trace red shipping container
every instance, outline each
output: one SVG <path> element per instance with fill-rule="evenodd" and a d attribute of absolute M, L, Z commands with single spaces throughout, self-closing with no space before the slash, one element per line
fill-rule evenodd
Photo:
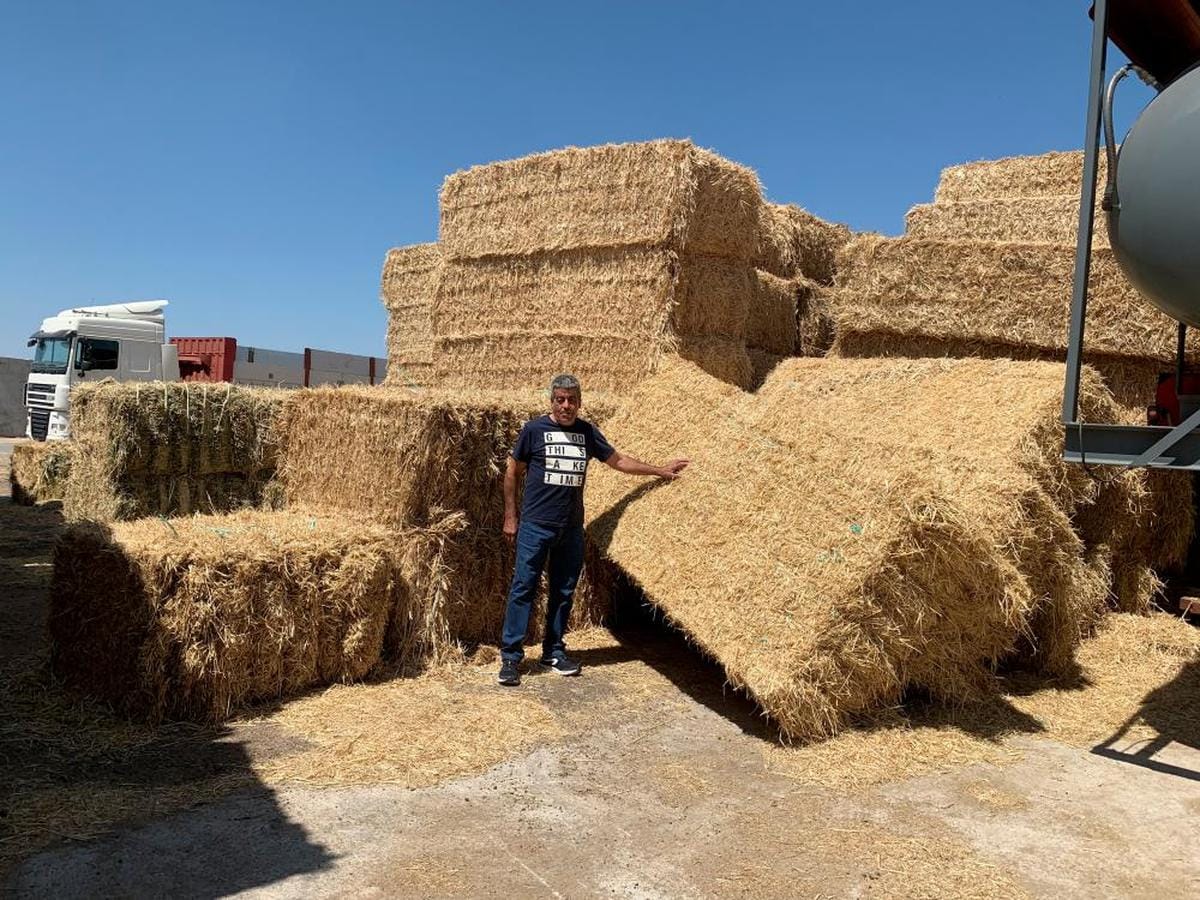
<path fill-rule="evenodd" d="M 171 343 L 177 346 L 181 379 L 185 381 L 214 382 L 229 382 L 233 380 L 237 345 L 236 339 L 229 337 L 175 337 L 170 339 Z"/>

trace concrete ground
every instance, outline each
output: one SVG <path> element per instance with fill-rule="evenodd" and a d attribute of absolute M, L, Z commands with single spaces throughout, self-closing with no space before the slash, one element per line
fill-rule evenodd
<path fill-rule="evenodd" d="M 170 728 L 138 740 L 111 737 L 114 725 L 76 700 L 58 700 L 45 668 L 44 632 L 49 553 L 62 521 L 54 508 L 20 508 L 0 499 L 0 662 L 10 683 L 36 686 L 8 691 L 0 736 L 0 847 L 9 849 L 4 893 L 15 897 L 172 896 L 178 897 L 519 896 L 542 897 L 1200 897 L 1200 719 L 1182 714 L 1151 748 L 1120 739 L 1095 748 L 1077 748 L 1028 732 L 983 740 L 997 753 L 954 762 L 919 775 L 900 769 L 856 786 L 838 773 L 797 778 L 796 762 L 780 761 L 772 733 L 742 696 L 723 688 L 718 672 L 660 630 L 636 627 L 581 653 L 587 668 L 580 679 L 532 674 L 518 690 L 557 721 L 556 730 L 489 740 L 499 763 L 457 776 L 452 766 L 425 773 L 410 786 L 370 782 L 324 787 L 268 779 L 269 763 L 303 754 L 312 742 L 267 717 L 216 730 Z M 464 724 L 433 754 L 470 753 L 482 732 L 468 714 L 471 702 L 500 703 L 491 664 L 464 669 L 451 698 L 461 697 Z M 102 799 L 116 810 L 108 822 L 80 817 Z M 34 820 L 51 822 L 45 835 L 29 842 Z M 882 736 L 881 748 L 907 738 L 899 731 Z M 185 787 L 225 786 L 188 794 Z M 860 752 L 846 766 L 863 766 Z"/>

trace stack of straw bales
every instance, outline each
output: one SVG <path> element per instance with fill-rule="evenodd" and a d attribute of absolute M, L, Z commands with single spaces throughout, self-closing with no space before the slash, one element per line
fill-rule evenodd
<path fill-rule="evenodd" d="M 9 475 L 12 501 L 26 505 L 63 499 L 67 479 L 69 474 L 74 445 L 69 442 L 28 442 L 14 445 L 11 458 Z"/>
<path fill-rule="evenodd" d="M 796 310 L 805 286 L 788 281 L 802 275 L 828 279 L 834 246 L 846 233 L 796 209 L 765 205 L 755 173 L 682 140 L 559 150 L 471 169 L 447 178 L 441 194 L 441 249 L 444 263 L 436 290 L 433 324 L 436 383 L 447 388 L 527 389 L 553 370 L 572 370 L 592 389 L 625 392 L 653 372 L 666 355 L 681 354 L 718 378 L 744 388 L 754 383 L 754 371 L 747 351 L 793 353 L 801 343 L 819 344 L 822 338 L 797 334 Z"/>
<path fill-rule="evenodd" d="M 55 672 L 66 680 L 134 714 L 216 722 L 248 703 L 288 696 L 315 685 L 362 677 L 379 661 L 387 634 L 402 631 L 409 596 L 401 565 L 402 539 L 394 531 L 327 516 L 249 511 L 231 515 L 157 519 L 107 525 L 90 521 L 69 526 L 56 547 L 49 619 Z"/>
<path fill-rule="evenodd" d="M 968 355 L 1063 359 L 1066 350 L 1083 154 L 1076 152 L 972 163 L 944 170 L 934 204 L 918 206 L 909 213 L 907 235 L 899 240 L 863 235 L 847 245 L 840 254 L 834 353 L 846 356 L 897 355 Z M 1145 422 L 1145 407 L 1152 402 L 1159 372 L 1173 367 L 1177 324 L 1142 298 L 1122 276 L 1108 243 L 1102 218 L 1097 225 L 1088 308 L 1085 359 L 1102 373 L 1125 410 L 1124 421 Z M 1192 343 L 1194 357 L 1200 343 Z"/>
<path fill-rule="evenodd" d="M 427 386 L 431 383 L 433 371 L 432 330 L 431 316 L 432 300 L 441 266 L 441 255 L 436 242 L 392 249 L 387 255 L 382 272 L 381 297 L 389 315 L 387 337 L 388 371 L 385 383 L 409 388 Z"/>
<path fill-rule="evenodd" d="M 272 427 L 286 391 L 189 382 L 118 383 L 106 381 L 77 387 L 72 394 L 72 430 L 77 450 L 66 486 L 64 511 L 68 519 L 126 520 L 155 515 L 222 512 L 260 504 L 276 463 Z"/>
<path fill-rule="evenodd" d="M 545 411 L 545 396 L 477 392 L 468 397 L 431 392 L 421 395 L 399 390 L 346 387 L 298 391 L 285 408 L 279 424 L 280 460 L 279 477 L 289 505 L 312 505 L 390 526 L 417 528 L 430 537 L 413 546 L 413 568 L 438 574 L 420 580 L 425 587 L 413 607 L 420 610 L 414 641 L 434 657 L 459 643 L 494 642 L 500 630 L 513 562 L 511 549 L 503 535 L 503 471 L 522 424 Z M 576 602 L 576 623 L 597 620 L 602 612 L 590 604 L 590 587 L 582 585 Z M 588 394 L 585 416 L 600 423 L 611 414 L 612 401 Z"/>
<path fill-rule="evenodd" d="M 723 665 L 731 682 L 748 690 L 791 739 L 805 739 L 831 734 L 853 715 L 895 703 L 912 686 L 955 701 L 970 697 L 988 683 L 995 663 L 1018 653 L 1049 672 L 1066 669 L 1076 644 L 1110 599 L 1114 550 L 1124 539 L 1121 512 L 1130 503 L 1126 483 L 1113 471 L 1086 472 L 1061 461 L 1061 364 L 999 360 L 794 360 L 781 363 L 756 395 L 743 394 L 688 365 L 669 368 L 641 387 L 606 429 L 614 444 L 638 456 L 687 455 L 694 463 L 679 483 L 635 484 L 600 470 L 591 489 L 589 531 L 593 540 L 693 642 Z M 1092 421 L 1115 420 L 1118 410 L 1096 375 L 1086 372 L 1083 404 Z M 672 408 L 669 417 L 643 415 L 644 408 Z"/>
<path fill-rule="evenodd" d="M 833 338 L 826 293 L 836 271 L 836 251 L 850 239 L 850 231 L 843 226 L 826 222 L 795 206 L 765 203 L 760 212 L 759 240 L 752 275 L 754 289 L 746 327 L 746 344 L 752 367 L 752 386 L 757 387 L 780 361 L 790 356 L 821 356 L 828 350 Z"/>
<path fill-rule="evenodd" d="M 862 235 L 841 248 L 833 313 L 836 333 L 832 354 L 843 357 L 904 356 L 968 356 L 1062 360 L 1066 354 L 1083 154 L 1077 152 L 972 163 L 944 170 L 934 204 L 915 208 L 908 216 L 908 235 L 898 239 Z M 1160 373 L 1173 370 L 1177 323 L 1142 299 L 1119 271 L 1100 221 L 1092 264 L 1084 360 L 1100 372 L 1120 406 L 1120 422 L 1144 425 Z M 1129 473 L 1130 491 L 1142 495 L 1139 550 L 1163 569 L 1182 565 L 1194 526 L 1191 477 L 1176 472 Z M 1200 361 L 1200 337 L 1192 334 L 1191 360 Z"/>

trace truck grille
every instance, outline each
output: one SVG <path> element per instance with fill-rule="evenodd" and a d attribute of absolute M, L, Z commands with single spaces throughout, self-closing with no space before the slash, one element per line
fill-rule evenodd
<path fill-rule="evenodd" d="M 30 383 L 26 387 L 26 404 L 29 406 L 44 406 L 50 409 L 53 405 L 55 392 L 55 386 L 52 384 Z"/>
<path fill-rule="evenodd" d="M 41 441 L 45 441 L 47 436 L 50 416 L 50 410 L 30 409 L 30 428 L 32 437 L 36 440 Z"/>

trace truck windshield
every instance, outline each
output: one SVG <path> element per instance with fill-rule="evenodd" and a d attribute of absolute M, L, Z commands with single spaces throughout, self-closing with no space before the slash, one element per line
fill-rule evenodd
<path fill-rule="evenodd" d="M 31 370 L 36 373 L 59 374 L 66 374 L 71 347 L 71 338 L 66 336 L 61 338 L 38 338 L 36 344 Z"/>

